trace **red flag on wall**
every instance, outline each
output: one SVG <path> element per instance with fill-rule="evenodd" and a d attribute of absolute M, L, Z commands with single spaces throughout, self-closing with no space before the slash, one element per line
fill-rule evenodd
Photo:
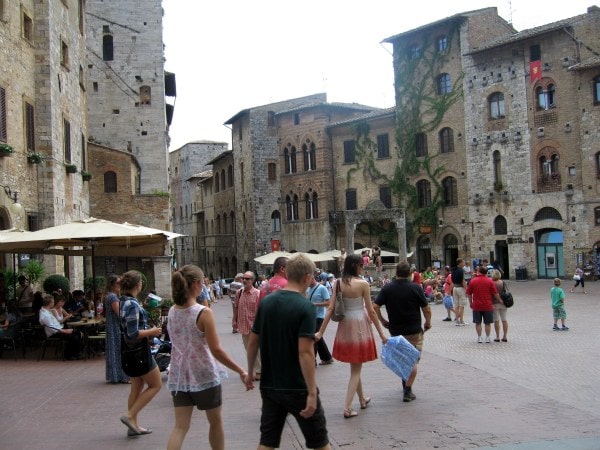
<path fill-rule="evenodd" d="M 530 83 L 534 83 L 536 80 L 540 80 L 542 79 L 541 68 L 541 60 L 536 60 L 538 61 L 534 61 L 530 62 Z"/>
<path fill-rule="evenodd" d="M 272 252 L 276 251 L 280 251 L 280 241 L 278 240 L 271 240 L 271 250 Z"/>

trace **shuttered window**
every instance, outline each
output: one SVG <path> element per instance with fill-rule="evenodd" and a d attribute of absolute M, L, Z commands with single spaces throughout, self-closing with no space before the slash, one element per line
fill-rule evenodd
<path fill-rule="evenodd" d="M 25 127 L 26 145 L 28 152 L 35 152 L 34 114 L 34 108 L 30 103 L 25 103 Z"/>
<path fill-rule="evenodd" d="M 6 90 L 0 86 L 0 141 L 7 142 L 8 137 L 7 134 L 7 113 L 6 94 Z"/>

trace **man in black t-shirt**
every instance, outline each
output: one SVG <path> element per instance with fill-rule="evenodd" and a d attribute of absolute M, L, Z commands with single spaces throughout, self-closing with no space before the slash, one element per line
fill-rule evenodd
<path fill-rule="evenodd" d="M 464 318 L 464 310 L 467 301 L 466 292 L 466 284 L 464 270 L 465 263 L 463 259 L 459 258 L 457 260 L 457 266 L 452 270 L 451 275 L 453 286 L 453 292 L 452 292 L 454 303 L 456 319 L 456 325 L 459 326 L 465 325 Z"/>
<path fill-rule="evenodd" d="M 421 286 L 410 281 L 410 266 L 405 260 L 396 265 L 396 278 L 382 288 L 373 305 L 380 321 L 388 328 L 392 337 L 401 335 L 420 351 L 422 351 L 424 331 L 431 329 L 431 311 Z M 403 380 L 404 392 L 403 402 L 409 402 L 417 398 L 412 392 L 412 386 L 417 374 L 417 365 L 415 365 L 407 380 Z M 388 320 L 384 319 L 381 312 L 382 305 L 386 307 Z M 421 312 L 426 320 L 421 329 Z"/>

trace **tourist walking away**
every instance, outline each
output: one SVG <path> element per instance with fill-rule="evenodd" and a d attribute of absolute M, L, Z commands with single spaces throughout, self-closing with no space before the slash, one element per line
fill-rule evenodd
<path fill-rule="evenodd" d="M 232 307 L 232 333 L 234 334 L 238 333 L 236 320 L 235 309 L 235 298 L 237 291 L 243 287 L 242 279 L 243 277 L 243 273 L 238 273 L 235 277 L 233 282 L 231 282 L 228 290 L 228 294 L 230 298 Z"/>
<path fill-rule="evenodd" d="M 242 280 L 243 284 L 243 288 L 237 291 L 234 306 L 234 316 L 236 319 L 235 325 L 238 331 L 241 335 L 244 348 L 247 349 L 248 342 L 251 332 L 251 328 L 255 318 L 259 302 L 260 291 L 254 287 L 254 282 L 255 278 L 253 272 L 248 271 L 243 274 Z M 254 370 L 256 380 L 260 380 L 261 372 L 260 358 L 257 358 Z"/>
<path fill-rule="evenodd" d="M 198 266 L 186 265 L 173 273 L 171 283 L 174 306 L 169 309 L 167 326 L 171 343 L 171 359 L 167 387 L 172 396 L 175 414 L 175 424 L 168 441 L 167 450 L 179 450 L 190 427 L 194 407 L 205 411 L 209 426 L 208 440 L 212 450 L 224 450 L 225 440 L 221 410 L 222 400 L 221 381 L 228 375 L 220 363 L 239 374 L 242 382 L 245 383 L 246 371 L 227 354 L 220 345 L 213 311 L 205 306 L 198 304 L 196 300 L 202 289 L 203 272 Z"/>
<path fill-rule="evenodd" d="M 260 429 L 261 433 L 259 449 L 274 449 L 280 446 L 281 435 L 286 422 L 287 415 L 291 414 L 295 418 L 304 437 L 307 449 L 330 449 L 325 416 L 316 385 L 314 358 L 314 329 L 316 317 L 315 308 L 305 297 L 306 290 L 310 286 L 315 269 L 314 263 L 306 256 L 299 253 L 291 257 L 287 263 L 287 272 L 288 282 L 286 287 L 271 294 L 260 302 L 247 347 L 248 371 L 246 378 L 247 389 L 253 389 L 253 371 L 259 348 L 262 362 L 262 375 L 260 386 L 262 408 Z"/>
<path fill-rule="evenodd" d="M 273 266 L 273 271 L 274 275 L 260 288 L 260 296 L 259 301 L 269 294 L 285 287 L 287 283 L 286 267 L 288 258 L 283 256 L 275 259 Z"/>
<path fill-rule="evenodd" d="M 350 363 L 350 376 L 344 406 L 343 414 L 345 418 L 352 418 L 358 414 L 352 407 L 353 397 L 358 394 L 360 409 L 366 409 L 371 399 L 364 395 L 361 373 L 363 363 L 377 359 L 377 352 L 371 324 L 374 324 L 384 344 L 388 341 L 371 301 L 370 286 L 361 276 L 363 269 L 363 263 L 360 255 L 348 255 L 345 260 L 344 269 L 341 277 L 336 282 L 333 296 L 319 332 L 315 334 L 315 339 L 321 339 L 325 332 L 335 308 L 337 292 L 341 292 L 345 306 L 345 317 L 338 324 L 333 349 L 333 356 L 337 361 Z"/>
<path fill-rule="evenodd" d="M 493 309 L 493 315 L 495 336 L 494 342 L 507 342 L 507 332 L 508 328 L 507 315 L 507 308 L 502 300 L 498 301 L 494 296 L 493 301 L 494 311 Z M 499 270 L 495 269 L 492 272 L 492 279 L 498 292 L 503 293 L 506 289 L 505 282 L 501 278 L 502 274 Z M 502 324 L 502 329 L 503 331 L 502 338 L 500 338 L 500 321 Z"/>
<path fill-rule="evenodd" d="M 567 316 L 564 306 L 565 295 L 564 290 L 560 286 L 562 281 L 558 278 L 554 278 L 554 285 L 551 289 L 551 298 L 553 313 L 553 317 L 554 321 L 553 330 L 557 331 L 560 330 L 565 331 L 569 330 L 565 323 Z M 557 322 L 560 318 L 562 327 L 560 329 Z"/>
<path fill-rule="evenodd" d="M 319 331 L 320 328 L 326 313 L 326 310 L 329 305 L 330 299 L 330 295 L 327 288 L 321 284 L 320 285 L 314 277 L 306 293 L 306 295 L 315 308 L 316 316 L 316 325 L 315 332 Z M 315 358 L 317 353 L 318 353 L 320 360 L 320 365 L 327 365 L 332 363 L 333 359 L 324 338 L 315 341 Z"/>
<path fill-rule="evenodd" d="M 578 265 L 575 270 L 575 271 L 573 278 L 574 282 L 575 280 L 575 285 L 570 289 L 570 293 L 573 293 L 576 288 L 580 285 L 584 294 L 586 294 L 585 287 L 585 275 L 584 271 L 580 265 Z"/>
<path fill-rule="evenodd" d="M 451 273 L 451 278 L 453 285 L 452 295 L 453 297 L 456 320 L 456 325 L 462 326 L 465 325 L 464 318 L 464 310 L 467 302 L 466 291 L 467 283 L 464 270 L 465 262 L 462 258 L 458 258 L 456 267 L 454 267 Z"/>
<path fill-rule="evenodd" d="M 126 414 L 120 417 L 121 422 L 128 428 L 127 435 L 130 437 L 148 434 L 152 432 L 151 430 L 140 426 L 138 422 L 138 414 L 160 391 L 162 383 L 159 369 L 153 356 L 149 355 L 149 340 L 160 336 L 162 329 L 155 327 L 149 328 L 147 313 L 136 298 L 142 290 L 142 283 L 141 274 L 136 271 L 128 271 L 121 276 L 121 290 L 119 315 L 121 330 L 123 334 L 124 342 L 122 342 L 122 365 L 124 356 L 123 351 L 129 349 L 140 349 L 140 352 L 144 351 L 148 358 L 143 358 L 148 361 L 135 368 L 136 376 L 126 371 L 130 377 L 131 387 L 127 405 L 128 409 Z"/>
<path fill-rule="evenodd" d="M 106 322 L 106 336 L 105 361 L 106 367 L 105 372 L 106 382 L 113 384 L 122 383 L 129 383 L 129 377 L 122 371 L 121 356 L 121 334 L 119 312 L 120 279 L 117 275 L 112 274 L 107 277 L 105 289 L 104 303 L 104 307 Z"/>
<path fill-rule="evenodd" d="M 480 266 L 478 269 L 479 276 L 473 278 L 467 287 L 466 292 L 472 312 L 478 338 L 477 343 L 483 343 L 481 322 L 483 321 L 486 335 L 485 342 L 491 343 L 490 333 L 493 320 L 493 298 L 497 301 L 501 301 L 497 290 L 492 279 L 487 277 L 488 269 L 486 266 Z"/>
<path fill-rule="evenodd" d="M 382 288 L 375 301 L 373 307 L 379 319 L 388 330 L 392 336 L 402 336 L 421 352 L 423 348 L 424 332 L 431 328 L 431 310 L 425 297 L 422 288 L 410 280 L 410 265 L 405 261 L 400 261 L 396 267 L 396 278 Z M 417 375 L 417 366 L 416 363 L 407 380 L 402 379 L 404 392 L 402 401 L 407 402 L 415 400 L 416 396 L 412 391 L 412 387 Z M 383 305 L 385 307 L 388 319 L 384 319 L 381 312 Z M 423 327 L 421 320 L 422 313 L 424 320 Z"/>

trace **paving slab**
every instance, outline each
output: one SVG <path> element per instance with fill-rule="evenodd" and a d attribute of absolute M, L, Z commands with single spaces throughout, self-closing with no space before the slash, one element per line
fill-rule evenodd
<path fill-rule="evenodd" d="M 373 401 L 357 418 L 345 419 L 341 416 L 350 366 L 339 362 L 317 368 L 317 376 L 333 449 L 514 449 L 521 450 L 562 449 L 600 449 L 600 409 L 597 404 L 600 393 L 600 328 L 597 324 L 600 304 L 600 283 L 587 283 L 588 294 L 569 294 L 570 281 L 566 283 L 569 331 L 552 331 L 552 313 L 549 296 L 552 280 L 509 282 L 516 304 L 508 311 L 509 331 L 507 343 L 477 344 L 474 325 L 462 327 L 443 321 L 445 311 L 442 305 L 433 305 L 433 328 L 426 334 L 425 345 L 414 390 L 418 400 L 403 404 L 401 381 L 378 360 L 364 365 L 362 375 L 364 390 Z M 0 448 L 4 450 L 38 449 L 164 449 L 174 421 L 171 399 L 165 387 L 140 415 L 140 423 L 153 429 L 151 435 L 129 438 L 118 417 L 125 412 L 129 385 L 109 385 L 104 382 L 104 361 L 101 356 L 87 361 L 59 361 L 51 351 L 43 361 L 37 362 L 37 350 L 28 351 L 27 358 L 15 360 L 6 352 L 0 361 L 3 407 L 0 417 Z M 223 414 L 227 449 L 256 449 L 259 437 L 260 399 L 258 389 L 247 393 L 235 373 L 224 384 Z M 240 334 L 231 334 L 231 305 L 224 299 L 214 306 L 222 345 L 239 363 L 245 360 Z M 183 449 L 208 448 L 208 427 L 204 413 L 196 411 Z M 303 449 L 304 440 L 293 418 L 289 418 L 282 438 L 281 449 Z M 332 346 L 336 325 L 332 322 L 326 333 L 327 343 Z"/>

